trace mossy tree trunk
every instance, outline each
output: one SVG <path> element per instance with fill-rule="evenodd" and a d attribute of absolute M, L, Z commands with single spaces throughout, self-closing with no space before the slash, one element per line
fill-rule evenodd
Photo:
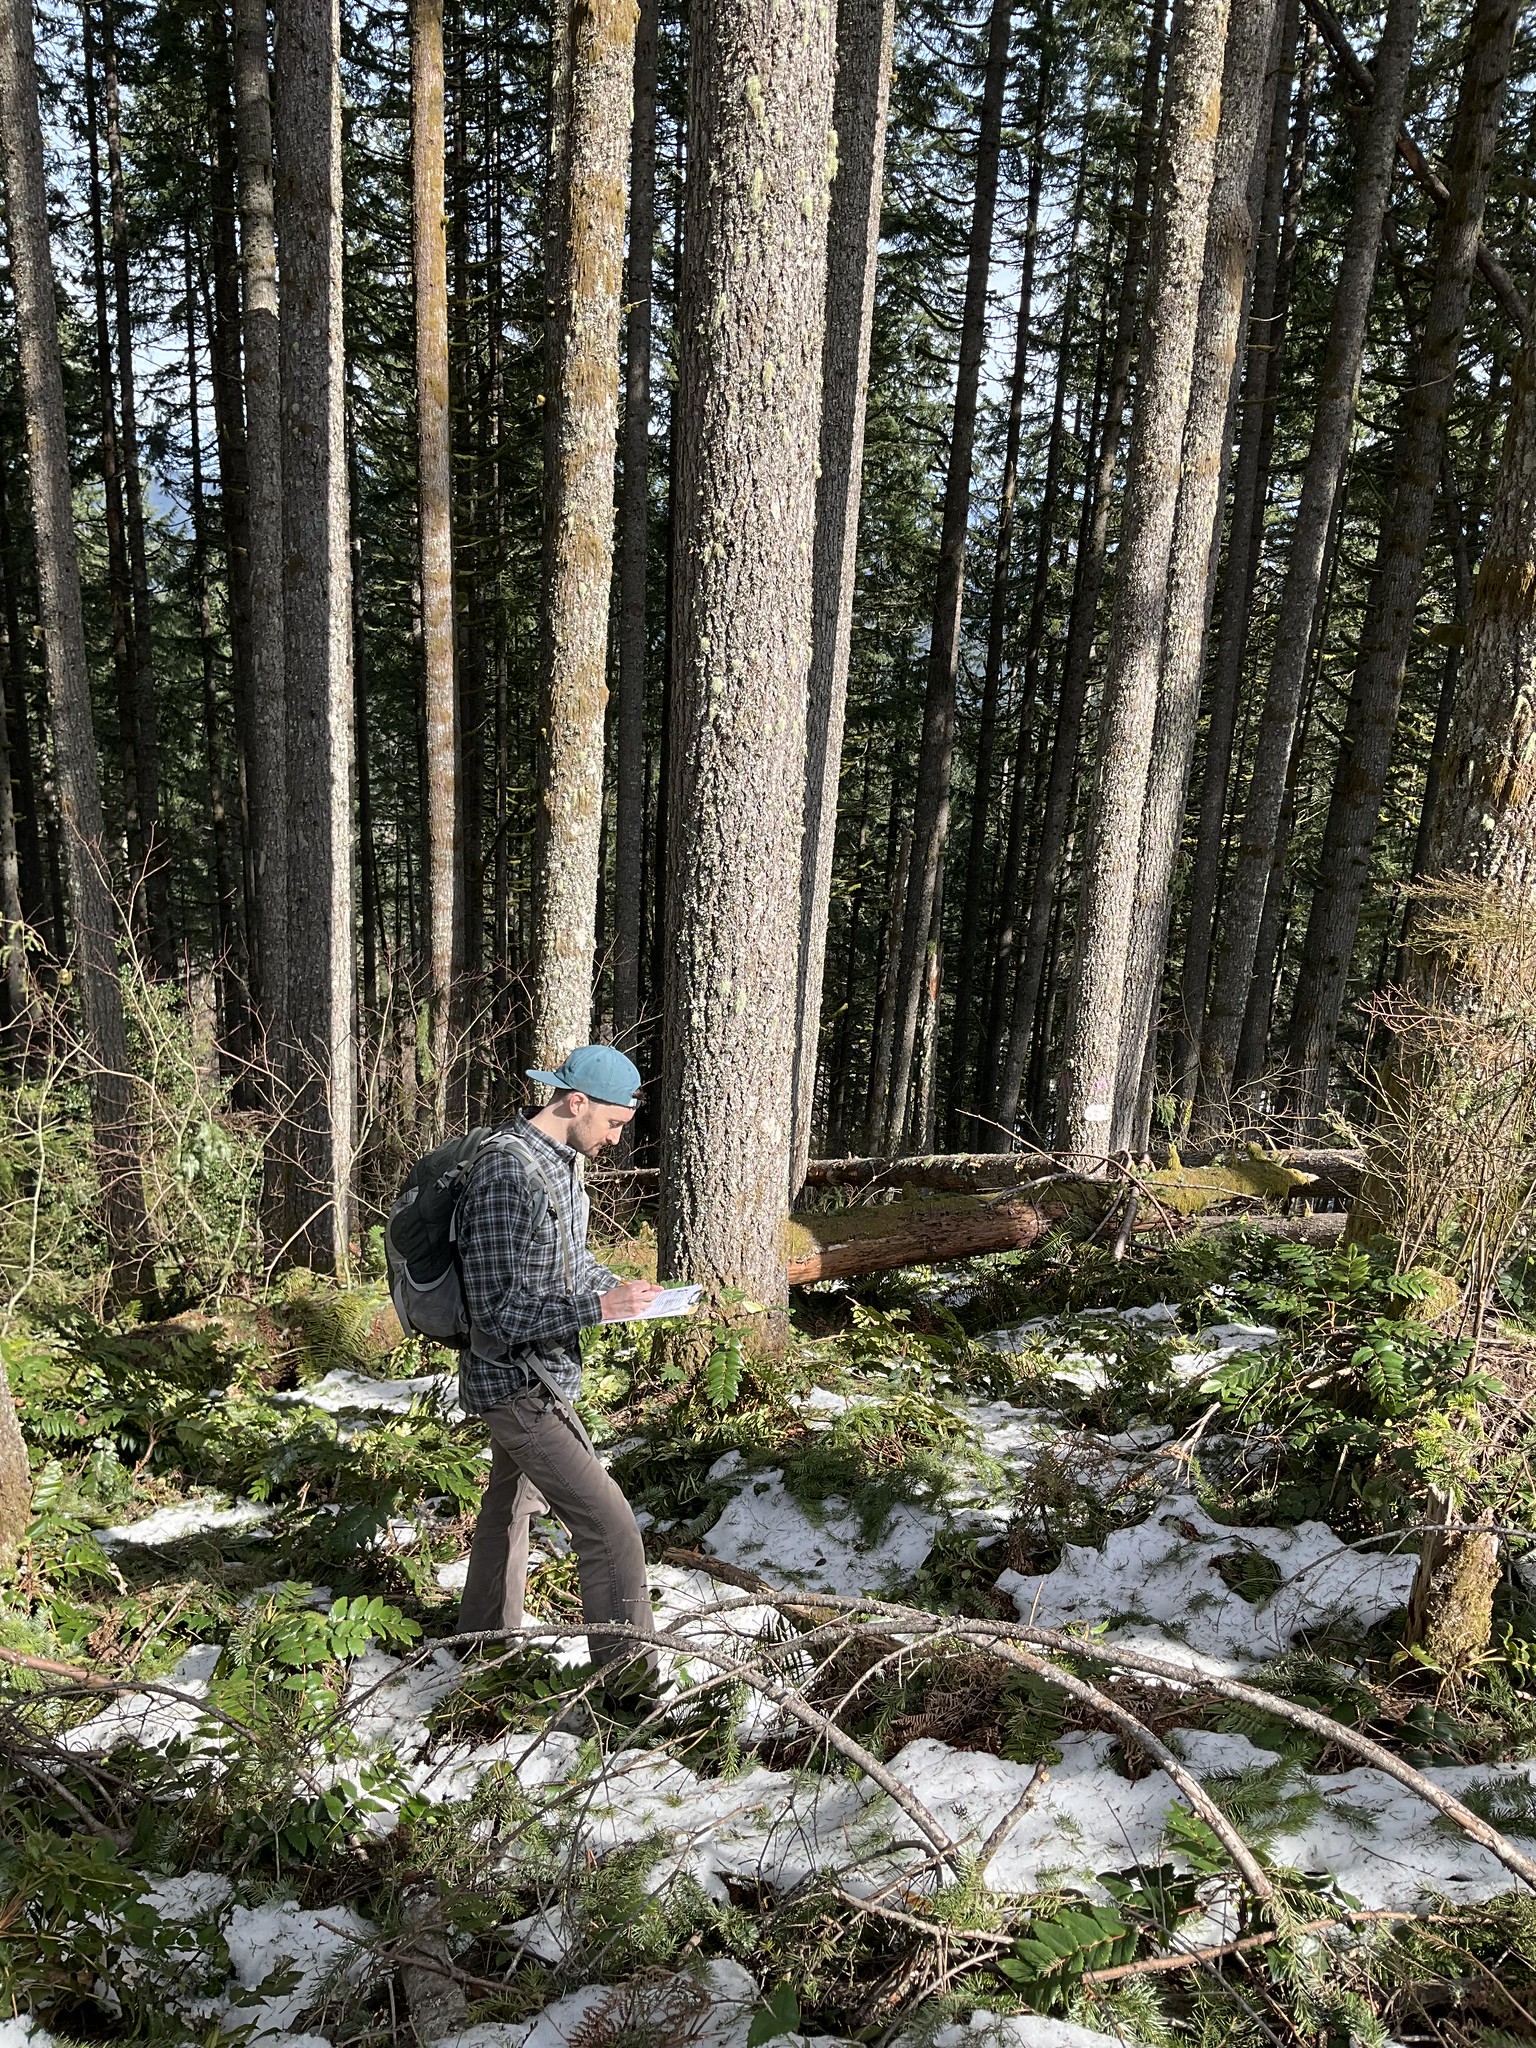
<path fill-rule="evenodd" d="M 551 237 L 556 264 L 552 344 L 553 380 L 545 401 L 555 410 L 545 442 L 552 459 L 545 517 L 545 665 L 539 751 L 533 1049 L 537 1065 L 552 1067 L 590 1036 L 602 809 L 609 599 L 614 549 L 614 485 L 627 178 L 637 0 L 572 0 L 568 24 L 568 57 L 555 76 L 565 102 L 555 113 Z"/>
<path fill-rule="evenodd" d="M 789 1186 L 805 791 L 805 750 L 820 419 L 834 54 L 833 12 L 784 0 L 745 0 L 695 14 L 690 55 L 691 140 L 681 315 L 674 635 L 676 683 L 669 805 L 669 970 L 666 987 L 660 1260 L 662 1272 L 782 1305 L 787 1298 L 782 1233 Z"/>
<path fill-rule="evenodd" d="M 31 1486 L 28 1456 L 19 1425 L 4 1363 L 0 1359 L 0 1579 L 13 1568 L 30 1519 Z"/>

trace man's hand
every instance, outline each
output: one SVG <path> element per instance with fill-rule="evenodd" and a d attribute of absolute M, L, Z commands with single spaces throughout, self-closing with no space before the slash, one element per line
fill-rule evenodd
<path fill-rule="evenodd" d="M 625 1319 L 634 1316 L 642 1311 L 664 1291 L 659 1285 L 641 1280 L 622 1283 L 598 1296 L 603 1322 Z"/>

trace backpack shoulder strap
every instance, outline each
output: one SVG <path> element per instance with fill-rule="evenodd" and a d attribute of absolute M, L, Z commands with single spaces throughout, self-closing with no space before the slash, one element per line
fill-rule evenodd
<path fill-rule="evenodd" d="M 518 1161 L 526 1176 L 542 1196 L 546 1204 L 546 1213 L 555 1220 L 557 1237 L 561 1252 L 562 1275 L 567 1291 L 575 1288 L 575 1256 L 570 1227 L 546 1168 L 533 1148 L 512 1129 L 493 1134 L 492 1141 L 498 1149 L 511 1153 Z"/>

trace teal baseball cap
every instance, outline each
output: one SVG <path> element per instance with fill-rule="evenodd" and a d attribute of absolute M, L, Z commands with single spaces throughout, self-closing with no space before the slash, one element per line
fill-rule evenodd
<path fill-rule="evenodd" d="M 627 1108 L 635 1108 L 637 1092 L 641 1084 L 640 1072 L 629 1058 L 613 1047 L 593 1044 L 573 1050 L 557 1070 L 525 1069 L 527 1078 L 555 1089 L 578 1091 L 598 1101 Z"/>

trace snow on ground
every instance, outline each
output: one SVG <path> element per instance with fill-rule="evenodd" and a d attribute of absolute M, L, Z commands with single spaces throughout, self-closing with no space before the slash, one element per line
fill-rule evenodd
<path fill-rule="evenodd" d="M 898 1502 L 878 1535 L 866 1537 L 858 1515 L 834 1495 L 821 1504 L 823 1517 L 816 1521 L 788 1491 L 781 1469 L 754 1474 L 703 1539 L 704 1550 L 721 1560 L 758 1572 L 773 1582 L 850 1597 L 865 1592 L 880 1592 L 911 1576 L 929 1555 L 940 1520 L 938 1514 Z"/>
<path fill-rule="evenodd" d="M 1226 1322 L 1207 1326 L 1190 1338 L 1177 1330 L 1178 1310 L 1174 1304 L 1158 1303 L 1143 1307 L 1086 1311 L 1074 1315 L 1038 1317 L 985 1335 L 978 1341 L 1001 1355 L 1014 1356 L 1040 1351 L 1054 1362 L 1052 1376 L 1088 1392 L 1102 1388 L 1117 1357 L 1112 1340 L 1117 1326 L 1129 1325 L 1139 1339 L 1153 1337 L 1168 1343 L 1170 1368 L 1180 1380 L 1199 1381 L 1245 1351 L 1264 1348 L 1277 1340 L 1278 1333 L 1273 1326 Z"/>
<path fill-rule="evenodd" d="M 748 1972 L 736 1963 L 723 1959 L 707 1963 L 698 1978 L 669 1976 L 643 1980 L 625 1987 L 588 1986 L 564 1996 L 528 2020 L 481 2024 L 441 2038 L 435 2048 L 561 2048 L 589 2028 L 596 2032 L 600 2017 L 616 2027 L 620 2024 L 662 2038 L 688 2041 L 695 2048 L 745 2048 L 752 2020 L 761 2003 L 758 1987 Z M 840 2037 L 788 2033 L 774 2037 L 785 2048 L 852 2048 Z"/>
<path fill-rule="evenodd" d="M 935 2033 L 913 2030 L 899 2036 L 893 2048 L 1139 2048 L 1129 2036 L 1110 2036 L 1063 2020 L 1035 2014 L 1003 2016 L 979 2009 L 967 2021 L 944 2026 Z"/>
<path fill-rule="evenodd" d="M 1386 1555 L 1347 1548 L 1322 1523 L 1306 1522 L 1292 1528 L 1234 1527 L 1216 1523 L 1191 1495 L 1167 1497 L 1144 1522 L 1111 1534 L 1100 1548 L 1067 1544 L 1058 1567 L 1043 1576 L 1005 1571 L 995 1583 L 1013 1599 L 1021 1619 L 1050 1628 L 1114 1621 L 1109 1639 L 1153 1654 L 1188 1648 L 1212 1669 L 1234 1674 L 1240 1667 L 1279 1655 L 1299 1632 L 1340 1624 L 1367 1629 L 1405 1604 L 1416 1568 L 1416 1554 Z M 1224 1561 L 1240 1570 L 1247 1559 L 1276 1566 L 1282 1583 L 1268 1598 L 1253 1602 L 1230 1588 L 1216 1567 Z"/>
<path fill-rule="evenodd" d="M 329 1979 L 342 1974 L 355 1983 L 366 1974 L 367 1960 L 363 1946 L 376 1931 L 347 1905 L 316 1910 L 285 1903 L 232 1908 L 221 1929 L 229 1954 L 233 1985 L 221 2003 L 231 2024 L 256 2022 L 250 2048 L 274 2048 L 304 2011 L 313 2004 Z M 237 1999 L 234 1991 L 256 1992 L 279 1971 L 289 1988 L 250 2000 Z"/>
<path fill-rule="evenodd" d="M 450 1420 L 462 1419 L 462 1411 L 457 1405 L 457 1373 L 438 1373 L 398 1379 L 379 1379 L 344 1369 L 334 1369 L 316 1383 L 289 1391 L 265 1394 L 262 1398 L 278 1406 L 311 1407 L 333 1415 L 405 1415 L 418 1403 L 440 1404 Z"/>
<path fill-rule="evenodd" d="M 118 1746 L 131 1743 L 154 1752 L 189 1737 L 208 1725 L 197 1703 L 205 1699 L 222 1650 L 219 1644 L 194 1644 L 158 1684 L 187 1696 L 181 1699 L 168 1698 L 162 1693 L 129 1693 L 112 1700 L 99 1715 L 55 1737 L 61 1747 L 77 1755 L 105 1755 Z"/>
<path fill-rule="evenodd" d="M 231 1503 L 225 1495 L 213 1494 L 162 1508 L 132 1523 L 106 1527 L 94 1532 L 97 1541 L 109 1551 L 122 1546 L 157 1547 L 177 1543 L 198 1535 L 255 1529 L 272 1518 L 275 1511 L 272 1507 L 246 1499 Z"/>

